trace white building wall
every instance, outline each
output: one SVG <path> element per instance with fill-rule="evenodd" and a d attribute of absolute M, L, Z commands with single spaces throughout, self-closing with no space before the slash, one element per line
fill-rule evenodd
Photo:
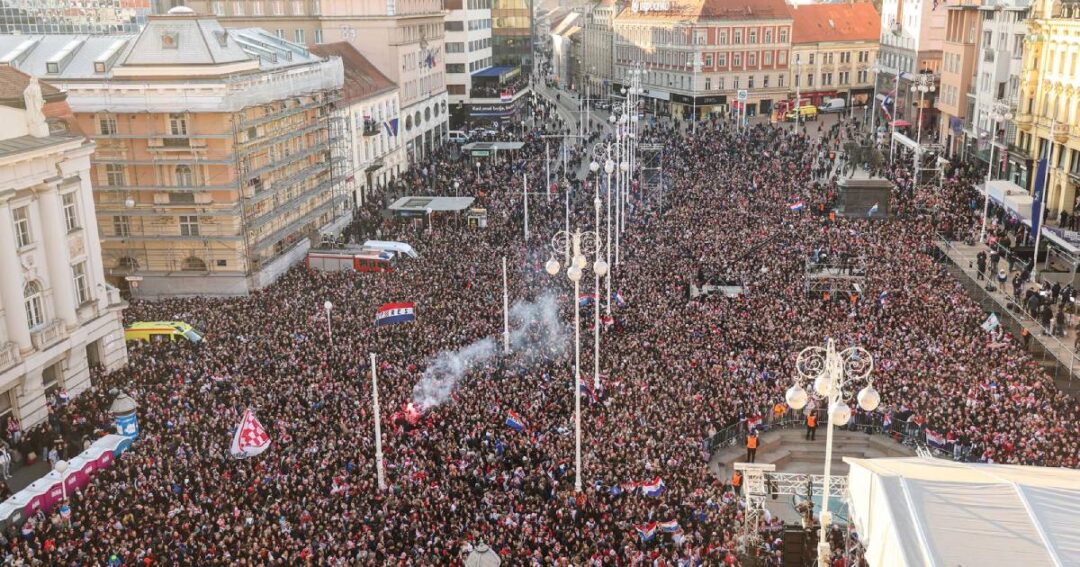
<path fill-rule="evenodd" d="M 402 172 L 408 167 L 401 136 L 391 136 L 383 123 L 400 118 L 399 111 L 400 102 L 397 89 L 355 102 L 348 107 L 349 130 L 351 137 L 351 168 L 353 172 L 353 180 L 348 185 L 352 200 L 358 206 L 363 206 L 369 198 L 380 193 L 379 189 L 385 186 L 393 176 Z M 365 135 L 364 128 L 365 119 L 373 120 L 378 133 L 374 135 Z M 366 170 L 381 163 L 381 167 L 370 172 Z"/>
<path fill-rule="evenodd" d="M 56 144 L 0 157 L 0 235 L 0 408 L 10 407 L 10 415 L 18 419 L 25 429 L 47 418 L 46 393 L 65 389 L 74 397 L 90 386 L 90 357 L 110 370 L 127 363 L 121 315 L 124 305 L 117 290 L 105 284 L 90 182 L 90 157 L 94 146 L 79 137 Z M 40 309 L 31 321 L 24 292 L 31 281 L 40 288 Z M 30 241 L 19 247 L 14 226 L 24 211 L 29 225 Z M 80 265 L 86 272 L 85 301 L 79 301 L 73 270 Z M 65 196 L 72 198 L 76 222 L 69 229 L 63 206 Z"/>
<path fill-rule="evenodd" d="M 1015 109 L 1020 97 L 1019 89 L 1022 71 L 1024 38 L 1027 32 L 1026 18 L 1030 4 L 1029 0 L 1004 0 L 982 8 L 983 22 L 983 34 L 979 39 L 978 61 L 975 82 L 975 105 L 976 113 L 975 126 L 982 131 L 990 131 L 993 125 L 989 117 L 998 94 L 999 84 L 1004 83 L 1004 99 Z M 1006 132 L 1004 140 L 1015 139 L 1015 126 L 1009 121 L 1001 126 Z M 991 44 L 985 45 L 986 32 L 990 32 Z M 988 49 L 992 54 L 987 56 Z"/>
<path fill-rule="evenodd" d="M 449 85 L 464 86 L 464 93 L 453 92 L 448 94 L 450 104 L 467 103 L 472 85 L 471 74 L 492 66 L 492 50 L 491 39 L 492 35 L 491 0 L 462 0 L 462 9 L 450 10 L 446 16 L 447 27 L 445 40 L 446 44 L 447 69 L 446 82 L 449 90 Z M 462 29 L 457 31 L 458 23 Z"/>

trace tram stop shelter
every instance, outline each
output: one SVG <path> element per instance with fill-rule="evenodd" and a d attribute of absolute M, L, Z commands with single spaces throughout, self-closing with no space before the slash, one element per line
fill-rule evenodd
<path fill-rule="evenodd" d="M 1066 567 L 1080 566 L 1080 524 L 1075 516 L 1080 507 L 1080 471 L 1060 468 L 956 462 L 928 457 L 869 459 L 843 458 L 850 467 L 848 479 L 849 509 L 870 566 L 995 566 L 1038 565 Z"/>

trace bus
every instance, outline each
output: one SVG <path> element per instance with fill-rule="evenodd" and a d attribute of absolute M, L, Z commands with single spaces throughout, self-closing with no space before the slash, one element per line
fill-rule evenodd
<path fill-rule="evenodd" d="M 395 260 L 397 256 L 394 252 L 370 249 L 355 251 L 312 251 L 307 254 L 305 264 L 308 269 L 322 271 L 388 272 L 394 271 Z"/>

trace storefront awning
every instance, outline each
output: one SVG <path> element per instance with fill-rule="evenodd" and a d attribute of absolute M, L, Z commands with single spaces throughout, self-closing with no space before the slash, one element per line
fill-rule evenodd
<path fill-rule="evenodd" d="M 1024 188 L 1008 180 L 991 180 L 989 184 L 989 195 L 990 199 L 1007 209 L 1024 221 L 1030 222 L 1032 215 L 1032 207 L 1033 199 Z M 987 184 L 983 184 L 976 187 L 981 194 L 985 194 Z"/>

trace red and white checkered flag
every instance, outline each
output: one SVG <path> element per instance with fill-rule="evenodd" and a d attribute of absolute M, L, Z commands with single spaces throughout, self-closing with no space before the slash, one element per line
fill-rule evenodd
<path fill-rule="evenodd" d="M 249 408 L 245 412 L 232 440 L 231 451 L 232 455 L 238 459 L 257 456 L 269 448 L 271 441 L 265 430 Z"/>

